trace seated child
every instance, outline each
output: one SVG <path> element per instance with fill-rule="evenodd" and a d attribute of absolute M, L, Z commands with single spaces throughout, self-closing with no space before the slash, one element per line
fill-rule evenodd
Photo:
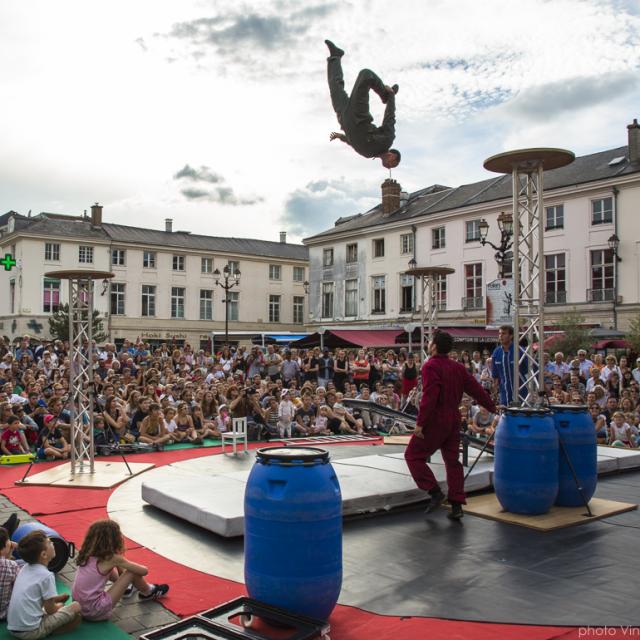
<path fill-rule="evenodd" d="M 10 633 L 21 640 L 38 640 L 55 632 L 60 633 L 74 629 L 81 621 L 79 604 L 75 601 L 66 606 L 62 605 L 68 598 L 67 594 L 57 595 L 54 574 L 47 569 L 48 565 L 55 556 L 55 550 L 51 541 L 44 532 L 37 530 L 23 536 L 18 545 L 18 552 L 26 564 L 18 574 L 13 587 L 7 615 L 7 627 Z"/>
<path fill-rule="evenodd" d="M 310 433 L 313 435 L 332 435 L 332 432 L 328 426 L 330 415 L 330 409 L 325 405 L 319 407 L 317 415 L 314 422 L 310 426 Z"/>
<path fill-rule="evenodd" d="M 224 432 L 229 431 L 231 427 L 231 418 L 227 404 L 221 404 L 218 410 L 218 414 L 215 419 L 215 426 L 217 431 L 221 434 Z"/>
<path fill-rule="evenodd" d="M 17 416 L 12 415 L 7 419 L 6 427 L 0 438 L 0 449 L 4 455 L 12 455 L 25 454 L 29 453 L 29 448 L 24 435 L 20 430 L 21 423 Z"/>
<path fill-rule="evenodd" d="M 57 419 L 54 415 L 49 414 L 44 417 L 44 426 L 38 435 L 37 454 L 39 459 L 55 460 L 68 458 L 70 454 L 70 446 L 62 435 L 62 431 L 58 428 Z"/>
<path fill-rule="evenodd" d="M 176 431 L 177 427 L 175 420 L 176 410 L 171 407 L 167 407 L 164 412 L 164 421 L 167 433 L 172 434 Z"/>
<path fill-rule="evenodd" d="M 270 396 L 267 406 L 264 413 L 265 415 L 265 422 L 267 431 L 266 438 L 268 440 L 273 437 L 279 437 L 280 434 L 278 425 L 279 421 L 279 404 L 277 398 L 274 396 Z"/>
<path fill-rule="evenodd" d="M 364 422 L 360 419 L 356 419 L 346 408 L 343 403 L 344 395 L 340 392 L 336 392 L 336 401 L 332 408 L 334 417 L 341 420 L 341 432 L 349 434 L 362 434 L 364 430 Z"/>
<path fill-rule="evenodd" d="M 618 447 L 636 448 L 640 443 L 638 437 L 639 433 L 638 426 L 628 424 L 625 420 L 624 413 L 617 411 L 612 415 L 613 419 L 610 425 L 610 445 Z"/>
<path fill-rule="evenodd" d="M 150 413 L 143 419 L 140 428 L 139 442 L 161 446 L 167 443 L 173 442 L 173 435 L 168 432 L 162 417 L 160 404 L 154 403 L 150 404 Z"/>
<path fill-rule="evenodd" d="M 0 590 L 0 620 L 5 620 L 14 582 L 18 574 L 20 568 L 17 562 L 11 558 L 13 551 L 18 545 L 11 541 L 9 533 L 3 526 L 0 530 L 0 584 L 2 587 Z"/>
<path fill-rule="evenodd" d="M 195 405 L 192 410 L 192 418 L 195 430 L 199 439 L 204 442 L 205 438 L 217 439 L 220 438 L 220 432 L 216 429 L 213 421 L 205 419 L 201 405 Z"/>
<path fill-rule="evenodd" d="M 78 602 L 83 617 L 88 620 L 106 620 L 111 616 L 114 605 L 124 596 L 132 594 L 131 585 L 139 591 L 139 599 L 145 601 L 157 599 L 168 592 L 169 586 L 165 584 L 149 584 L 145 580 L 148 570 L 145 566 L 129 561 L 124 557 L 124 541 L 119 525 L 111 520 L 104 519 L 94 522 L 88 530 L 77 558 L 78 567 L 72 589 L 73 596 Z M 108 580 L 114 582 L 109 589 L 104 590 Z"/>
<path fill-rule="evenodd" d="M 483 407 L 479 407 L 479 409 L 469 425 L 469 434 L 477 437 L 490 438 L 495 431 L 495 427 L 497 423 L 497 416 L 496 416 Z"/>

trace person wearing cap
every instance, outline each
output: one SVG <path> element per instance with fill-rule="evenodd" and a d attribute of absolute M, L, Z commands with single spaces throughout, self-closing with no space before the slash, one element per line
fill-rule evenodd
<path fill-rule="evenodd" d="M 39 459 L 55 460 L 68 458 L 70 454 L 70 447 L 63 435 L 61 430 L 58 426 L 58 422 L 55 416 L 51 414 L 44 415 L 44 427 L 38 436 L 37 453 Z"/>

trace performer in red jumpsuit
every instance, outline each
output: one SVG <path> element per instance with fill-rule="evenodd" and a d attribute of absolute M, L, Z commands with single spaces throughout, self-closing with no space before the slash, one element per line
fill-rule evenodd
<path fill-rule="evenodd" d="M 412 476 L 418 487 L 429 492 L 431 499 L 425 513 L 430 513 L 439 507 L 445 497 L 433 473 L 425 461 L 439 448 L 446 467 L 449 501 L 452 507 L 449 517 L 458 521 L 463 515 L 462 506 L 465 502 L 463 467 L 458 458 L 459 454 L 461 416 L 458 409 L 463 393 L 470 395 L 479 403 L 493 413 L 497 412 L 494 402 L 472 375 L 467 372 L 461 363 L 451 360 L 448 355 L 453 345 L 453 338 L 447 332 L 437 331 L 428 347 L 430 357 L 422 368 L 422 397 L 416 423 L 416 429 L 405 452 L 405 459 Z"/>

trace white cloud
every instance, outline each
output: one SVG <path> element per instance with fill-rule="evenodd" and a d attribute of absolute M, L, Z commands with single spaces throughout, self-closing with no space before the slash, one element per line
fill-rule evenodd
<path fill-rule="evenodd" d="M 639 91 L 635 79 L 640 66 L 640 17 L 636 3 L 621 0 L 487 1 L 406 0 L 390 8 L 388 2 L 370 1 L 298 3 L 291 0 L 248 0 L 240 8 L 233 0 L 174 2 L 114 0 L 105 6 L 74 0 L 62 4 L 36 1 L 0 3 L 0 100 L 4 108 L 0 128 L 0 210 L 81 212 L 98 199 L 105 205 L 105 219 L 162 227 L 164 217 L 180 218 L 194 232 L 274 238 L 285 221 L 293 239 L 307 232 L 308 221 L 296 214 L 314 206 L 316 224 L 330 224 L 340 215 L 359 213 L 377 201 L 379 185 L 386 176 L 379 163 L 362 159 L 344 145 L 329 144 L 327 134 L 337 126 L 326 87 L 324 38 L 329 37 L 347 50 L 343 61 L 347 86 L 363 67 L 373 68 L 387 83 L 400 83 L 396 145 L 403 153 L 403 164 L 393 172 L 405 189 L 415 190 L 436 182 L 453 185 L 483 178 L 482 161 L 491 154 L 520 145 L 565 146 L 581 154 L 625 143 L 625 125 L 638 115 Z M 192 168 L 207 167 L 226 181 L 180 185 L 172 178 L 187 161 Z M 179 24 L 202 26 L 197 38 L 167 36 Z M 188 201 L 179 191 L 192 188 L 204 194 Z M 372 113 L 379 120 L 384 107 L 372 99 Z M 326 181 L 327 188 L 316 192 L 306 185 Z"/>

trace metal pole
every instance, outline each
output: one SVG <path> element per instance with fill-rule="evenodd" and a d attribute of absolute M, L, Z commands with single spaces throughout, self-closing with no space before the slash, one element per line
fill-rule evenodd
<path fill-rule="evenodd" d="M 74 351 L 75 344 L 74 321 L 75 310 L 74 309 L 74 289 L 76 285 L 74 280 L 70 279 L 68 282 L 69 289 L 68 294 L 69 304 L 68 302 L 69 340 L 70 352 L 69 375 L 69 394 L 71 398 L 71 403 L 69 407 L 71 428 L 70 439 L 71 450 L 70 453 L 70 464 L 71 476 L 75 475 L 76 453 L 74 426 L 75 422 L 75 402 L 74 383 L 76 362 Z"/>
<path fill-rule="evenodd" d="M 543 345 L 544 339 L 545 316 L 544 313 L 545 289 L 545 269 L 544 246 L 544 168 L 541 162 L 538 166 L 538 195 L 537 218 L 538 244 L 538 258 L 537 262 L 538 268 L 538 306 L 537 310 L 538 314 L 538 332 L 537 339 L 539 347 L 537 353 L 538 379 L 538 388 L 539 400 L 543 397 L 544 385 L 543 355 L 544 351 Z M 533 350 L 533 344 L 531 344 L 531 350 Z"/>
<path fill-rule="evenodd" d="M 513 393 L 512 402 L 516 404 L 520 404 L 520 389 L 519 362 L 520 358 L 519 345 L 519 337 L 521 286 L 521 264 L 520 243 L 521 228 L 520 227 L 520 211 L 519 202 L 520 180 L 518 170 L 514 165 L 512 172 L 512 197 L 513 219 L 513 235 L 514 239 L 513 244 L 513 266 L 514 288 L 514 323 L 513 327 L 514 333 L 513 339 L 514 359 L 514 367 L 512 373 L 513 377 L 512 379 Z"/>
<path fill-rule="evenodd" d="M 424 363 L 426 359 L 425 344 L 425 280 L 425 276 L 421 275 L 420 279 L 421 285 L 421 332 L 420 337 L 421 359 L 422 363 Z"/>
<path fill-rule="evenodd" d="M 229 315 L 229 309 L 228 305 L 229 301 L 229 296 L 228 277 L 225 277 L 225 283 L 224 287 L 225 293 L 225 343 L 227 347 L 229 344 L 228 331 Z"/>

